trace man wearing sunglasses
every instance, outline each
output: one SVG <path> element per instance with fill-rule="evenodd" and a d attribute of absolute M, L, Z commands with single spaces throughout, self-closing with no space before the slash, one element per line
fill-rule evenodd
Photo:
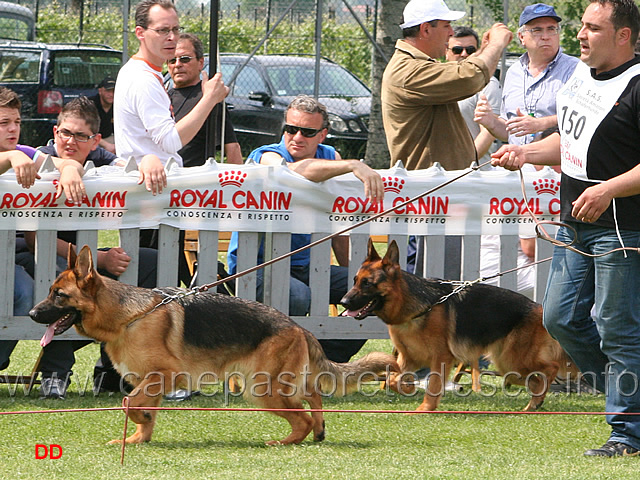
<path fill-rule="evenodd" d="M 327 137 L 329 122 L 326 107 L 309 96 L 300 95 L 291 102 L 286 111 L 284 133 L 280 143 L 263 146 L 251 152 L 248 157 L 261 164 L 274 165 L 282 165 L 283 158 L 291 170 L 314 182 L 320 182 L 339 175 L 351 172 L 363 182 L 365 195 L 373 202 L 382 202 L 384 193 L 384 188 L 380 175 L 365 164 L 358 160 L 343 160 L 334 148 L 320 143 Z M 309 313 L 311 295 L 309 279 L 310 251 L 306 250 L 291 257 L 291 266 L 289 316 L 303 316 Z M 333 239 L 332 244 L 339 266 L 331 265 L 330 303 L 337 304 L 347 291 L 348 279 L 348 237 L 338 237 Z M 320 340 L 328 359 L 337 362 L 347 362 L 362 346 L 367 340 Z M 235 274 L 237 261 L 238 235 L 234 232 L 231 238 L 227 257 L 230 271 Z M 300 234 L 291 234 L 291 250 L 297 249 L 310 244 L 310 235 Z M 260 269 L 258 273 L 257 299 L 261 300 L 263 295 L 262 274 Z M 263 263 L 263 245 L 258 253 L 258 262 Z"/>
<path fill-rule="evenodd" d="M 489 151 L 494 142 L 495 138 L 487 129 L 473 121 L 475 109 L 481 94 L 487 98 L 495 113 L 499 114 L 500 110 L 502 89 L 499 81 L 495 76 L 491 76 L 489 82 L 482 91 L 458 102 L 458 106 L 466 124 L 473 138 L 477 153 L 479 158 L 478 163 L 484 163 L 490 160 L 490 154 L 496 149 Z M 453 36 L 449 38 L 446 56 L 447 62 L 459 62 L 466 59 L 478 50 L 479 40 L 478 34 L 472 28 L 464 26 L 454 26 L 453 31 Z"/>
<path fill-rule="evenodd" d="M 556 106 L 556 93 L 572 75 L 579 60 L 563 53 L 559 45 L 561 19 L 556 13 L 554 7 L 541 3 L 525 7 L 519 20 L 518 38 L 526 51 L 515 64 L 510 67 L 506 75 L 503 88 L 501 112 L 499 116 L 495 115 L 484 98 L 479 101 L 476 111 L 475 120 L 486 128 L 497 138 L 511 144 L 522 145 L 540 139 L 544 131 L 557 125 Z"/>
<path fill-rule="evenodd" d="M 451 22 L 460 19 L 466 14 L 462 11 L 451 11 L 442 0 L 411 0 L 406 6 L 403 13 L 404 22 L 400 26 L 404 38 L 397 41 L 394 54 L 387 66 L 382 78 L 381 101 L 383 122 L 391 157 L 391 165 L 401 159 L 409 170 L 428 168 L 438 161 L 447 170 L 465 169 L 477 159 L 474 143 L 458 107 L 458 101 L 471 96 L 484 88 L 495 71 L 503 50 L 511 40 L 512 34 L 503 24 L 496 24 L 486 33 L 482 48 L 471 56 L 457 63 L 442 63 L 437 60 L 445 56 L 447 44 L 453 33 Z"/>
<path fill-rule="evenodd" d="M 166 185 L 165 163 L 172 157 L 182 166 L 182 159 L 178 152 L 184 145 L 188 144 L 201 128 L 214 106 L 222 101 L 228 93 L 228 88 L 223 84 L 221 73 L 209 80 L 204 73 L 202 98 L 187 115 L 176 123 L 172 115 L 170 100 L 163 84 L 162 67 L 164 63 L 175 56 L 176 45 L 181 29 L 176 8 L 170 0 L 144 0 L 135 7 L 135 33 L 140 43 L 139 50 L 120 70 L 117 78 L 114 101 L 114 130 L 117 154 L 123 158 L 134 157 L 138 163 L 141 176 L 148 190 L 155 194 L 161 192 Z"/>
<path fill-rule="evenodd" d="M 177 44 L 174 57 L 168 60 L 167 64 L 174 86 L 168 91 L 176 121 L 178 122 L 187 115 L 202 98 L 202 84 L 200 76 L 204 66 L 204 46 L 198 37 L 189 33 L 182 33 Z M 206 128 L 202 127 L 191 141 L 178 152 L 183 160 L 183 166 L 187 167 L 203 165 L 205 160 Z M 229 118 L 228 112 L 225 112 L 224 151 L 228 163 L 242 164 L 243 162 L 240 146 L 236 138 L 232 123 Z M 217 119 L 217 127 L 222 128 L 222 102 L 214 107 L 212 116 Z M 220 134 L 218 130 L 215 140 L 216 149 L 220 149 Z"/>

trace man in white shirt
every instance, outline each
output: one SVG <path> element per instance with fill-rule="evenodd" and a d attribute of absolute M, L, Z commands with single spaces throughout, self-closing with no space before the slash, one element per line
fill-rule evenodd
<path fill-rule="evenodd" d="M 182 166 L 182 160 L 178 153 L 182 146 L 190 142 L 202 126 L 213 107 L 225 98 L 229 90 L 224 84 L 220 72 L 210 80 L 203 74 L 203 96 L 190 113 L 176 123 L 172 115 L 170 100 L 163 84 L 162 67 L 167 60 L 175 57 L 175 50 L 181 29 L 176 8 L 170 0 L 144 0 L 137 5 L 135 15 L 135 33 L 140 43 L 139 51 L 120 69 L 116 83 L 114 102 L 114 130 L 116 141 L 116 153 L 123 158 L 134 157 L 138 163 L 142 181 L 152 193 L 160 193 L 166 185 L 165 163 L 172 157 Z"/>

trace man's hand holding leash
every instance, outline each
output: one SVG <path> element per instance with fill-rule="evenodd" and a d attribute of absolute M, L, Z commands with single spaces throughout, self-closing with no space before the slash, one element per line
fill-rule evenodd
<path fill-rule="evenodd" d="M 518 170 L 526 163 L 537 165 L 560 165 L 560 136 L 557 134 L 553 134 L 548 137 L 540 141 L 524 145 L 514 145 L 512 144 L 504 145 L 497 151 L 491 155 L 493 166 L 500 166 L 510 170 Z"/>

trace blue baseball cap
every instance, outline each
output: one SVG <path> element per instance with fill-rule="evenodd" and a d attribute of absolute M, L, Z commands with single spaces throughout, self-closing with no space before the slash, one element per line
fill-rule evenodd
<path fill-rule="evenodd" d="M 539 3 L 525 7 L 520 17 L 519 22 L 519 26 L 522 26 L 526 24 L 535 19 L 543 17 L 548 17 L 552 18 L 558 22 L 562 21 L 561 17 L 559 17 L 553 7 L 543 3 Z"/>

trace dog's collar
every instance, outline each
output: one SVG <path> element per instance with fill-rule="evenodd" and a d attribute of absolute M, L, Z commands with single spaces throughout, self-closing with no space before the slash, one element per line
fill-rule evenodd
<path fill-rule="evenodd" d="M 436 304 L 430 305 L 429 305 L 424 309 L 420 312 L 412 317 L 412 320 L 416 319 L 424 315 L 429 313 L 432 309 L 432 307 L 441 302 L 436 302 Z"/>

